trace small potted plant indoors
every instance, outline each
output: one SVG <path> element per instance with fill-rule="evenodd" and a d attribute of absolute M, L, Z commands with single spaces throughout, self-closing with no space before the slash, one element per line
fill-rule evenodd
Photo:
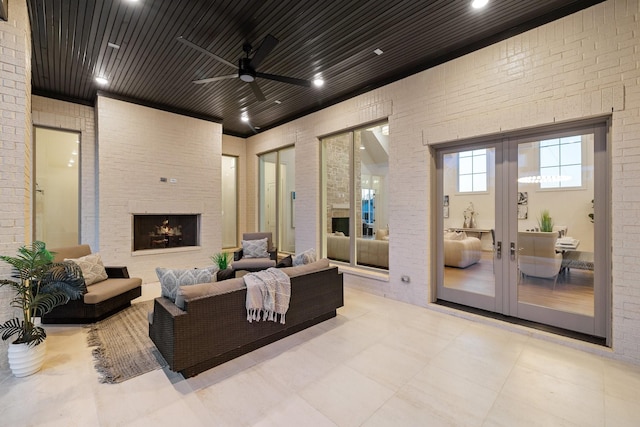
<path fill-rule="evenodd" d="M 232 258 L 231 254 L 227 252 L 222 252 L 212 255 L 211 259 L 218 268 L 217 277 L 217 281 L 225 280 L 231 278 L 233 275 L 233 270 L 230 265 L 230 262 Z"/>
<path fill-rule="evenodd" d="M 553 230 L 553 221 L 551 217 L 550 216 L 549 211 L 545 209 L 545 210 L 542 211 L 538 221 L 539 228 L 541 232 L 552 232 Z"/>
<path fill-rule="evenodd" d="M 0 325 L 3 341 L 17 334 L 17 338 L 9 346 L 9 364 L 16 378 L 33 374 L 41 368 L 44 361 L 46 332 L 39 324 L 39 317 L 49 312 L 58 305 L 66 304 L 70 299 L 80 299 L 86 291 L 86 287 L 80 266 L 70 261 L 53 264 L 53 254 L 46 249 L 46 244 L 39 240 L 19 248 L 17 256 L 0 256 L 0 260 L 5 261 L 13 267 L 13 280 L 0 279 L 0 286 L 10 286 L 16 294 L 10 302 L 10 306 L 20 311 L 18 316 Z"/>

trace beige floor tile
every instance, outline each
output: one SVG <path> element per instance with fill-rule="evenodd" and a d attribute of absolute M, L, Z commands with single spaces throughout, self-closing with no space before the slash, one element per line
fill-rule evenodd
<path fill-rule="evenodd" d="M 404 385 L 416 375 L 420 370 L 426 366 L 427 361 L 423 358 L 411 353 L 405 353 L 402 349 L 385 344 L 378 343 L 371 346 L 359 353 L 350 360 L 346 362 L 346 365 L 363 374 L 390 389 L 396 391 Z"/>
<path fill-rule="evenodd" d="M 511 397 L 505 394 L 501 394 L 497 399 L 482 425 L 484 427 L 581 427 L 581 424 L 573 422 L 552 413 L 544 409 L 541 409 L 532 405 L 526 401 Z"/>
<path fill-rule="evenodd" d="M 488 388 L 434 366 L 429 365 L 424 369 L 397 393 L 396 397 L 405 401 L 405 406 L 410 405 L 417 416 L 421 413 L 426 421 L 431 415 L 438 421 L 436 425 L 456 425 L 466 426 L 481 425 L 496 398 L 498 393 Z"/>
<path fill-rule="evenodd" d="M 316 427 L 336 427 L 336 424 L 313 407 L 298 395 L 294 395 L 286 399 L 267 411 L 262 419 L 253 424 L 254 427 L 280 427 L 293 426 Z"/>
<path fill-rule="evenodd" d="M 331 371 L 324 377 L 299 392 L 301 397 L 336 424 L 343 427 L 359 426 L 386 401 L 393 395 L 393 391 L 348 367 L 340 366 Z"/>
<path fill-rule="evenodd" d="M 604 426 L 604 392 L 585 387 L 555 376 L 544 374 L 526 367 L 516 365 L 506 382 L 501 393 L 522 403 L 527 404 L 561 418 L 566 419 L 578 425 L 585 426 Z"/>
<path fill-rule="evenodd" d="M 232 377 L 226 379 L 213 386 L 197 391 L 197 395 L 212 418 L 226 425 L 252 425 L 262 420 L 267 412 L 284 400 L 295 394 L 293 390 L 269 378 L 264 377 L 255 366 Z"/>

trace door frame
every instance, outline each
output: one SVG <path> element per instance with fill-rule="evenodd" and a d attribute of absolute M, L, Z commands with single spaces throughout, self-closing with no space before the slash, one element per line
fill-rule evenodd
<path fill-rule="evenodd" d="M 582 120 L 561 123 L 506 133 L 495 134 L 443 143 L 432 146 L 434 163 L 435 178 L 432 190 L 438 202 L 433 204 L 434 219 L 435 254 L 432 258 L 434 264 L 432 302 L 441 298 L 440 289 L 443 282 L 444 257 L 443 244 L 440 231 L 444 229 L 442 210 L 443 191 L 442 184 L 442 157 L 443 153 L 501 145 L 503 150 L 503 161 L 513 158 L 509 151 L 517 148 L 517 141 L 533 137 L 539 139 L 547 134 L 584 131 L 594 134 L 594 197 L 600 201 L 594 205 L 594 242 L 605 242 L 604 245 L 594 247 L 594 285 L 601 284 L 594 289 L 594 302 L 593 333 L 588 334 L 604 337 L 607 346 L 611 345 L 612 336 L 611 255 L 611 152 L 610 145 L 611 115 L 605 115 Z M 510 281 L 507 292 L 499 292 L 500 286 L 496 286 L 495 301 L 496 308 L 502 304 L 502 314 L 509 316 L 518 315 L 517 301 L 517 259 L 514 261 L 502 263 L 503 268 L 502 272 L 496 271 L 496 283 L 504 283 L 498 281 L 498 274 Z M 505 191 L 499 192 L 497 186 L 508 178 L 510 170 L 503 170 L 509 166 L 498 166 L 498 151 L 496 147 L 496 224 L 500 224 L 499 211 L 508 212 L 509 197 L 504 197 Z M 501 241 L 503 246 L 502 255 L 509 257 L 509 242 L 517 242 L 517 215 L 510 211 L 508 228 L 510 235 L 506 237 L 498 226 L 495 230 L 495 242 Z M 484 309 L 475 305 L 458 303 Z M 506 192 L 514 192 L 508 187 Z M 490 308 L 487 311 L 499 312 Z"/>

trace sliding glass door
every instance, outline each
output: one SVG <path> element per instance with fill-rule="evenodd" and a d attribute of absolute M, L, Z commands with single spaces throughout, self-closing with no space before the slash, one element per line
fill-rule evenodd
<path fill-rule="evenodd" d="M 499 141 L 440 150 L 438 154 L 438 168 L 440 211 L 438 224 L 443 233 L 438 242 L 437 295 L 440 299 L 599 337 L 607 337 L 607 326 L 610 250 L 608 231 L 608 187 L 605 125 L 584 127 L 506 138 Z"/>
<path fill-rule="evenodd" d="M 322 139 L 322 168 L 324 216 L 322 228 L 327 257 L 333 260 L 345 262 L 355 266 L 361 266 L 387 270 L 389 268 L 388 243 L 389 236 L 388 217 L 388 205 L 389 131 L 387 122 L 374 125 Z"/>

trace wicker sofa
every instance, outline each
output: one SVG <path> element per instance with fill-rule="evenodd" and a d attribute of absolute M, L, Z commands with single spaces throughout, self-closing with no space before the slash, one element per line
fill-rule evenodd
<path fill-rule="evenodd" d="M 81 300 L 71 300 L 67 304 L 57 307 L 42 317 L 42 324 L 90 323 L 101 320 L 129 306 L 132 300 L 140 296 L 142 282 L 141 278 L 130 278 L 126 267 L 105 267 L 108 278 L 106 280 L 87 286 L 87 292 Z M 91 254 L 91 249 L 89 245 L 78 245 L 70 247 L 51 249 L 54 254 L 54 262 L 60 262 L 66 259 L 74 259 L 83 257 Z"/>
<path fill-rule="evenodd" d="M 149 335 L 173 371 L 180 372 L 185 378 L 194 376 L 206 370 L 328 319 L 336 316 L 336 309 L 343 305 L 343 278 L 336 267 L 329 267 L 327 259 L 323 259 L 314 263 L 281 269 L 291 277 L 291 296 L 285 324 L 267 321 L 248 323 L 246 316 L 245 301 L 247 292 L 242 278 L 235 278 L 218 282 L 186 286 L 181 308 L 166 297 L 155 298 L 153 312 L 150 316 Z"/>

